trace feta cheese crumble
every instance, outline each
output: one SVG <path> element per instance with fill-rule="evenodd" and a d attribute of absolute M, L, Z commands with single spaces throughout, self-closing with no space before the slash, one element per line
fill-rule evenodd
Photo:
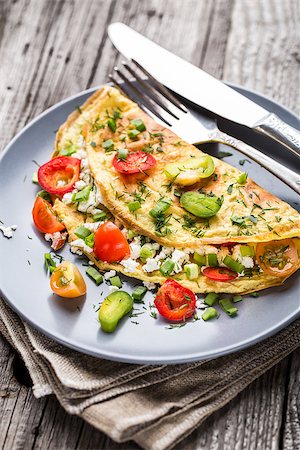
<path fill-rule="evenodd" d="M 131 258 L 127 258 L 129 259 L 124 259 L 119 263 L 124 266 L 124 271 L 128 273 L 134 273 L 137 268 L 139 264 L 134 260 Z"/>
<path fill-rule="evenodd" d="M 142 267 L 144 272 L 148 272 L 146 273 L 152 272 L 159 269 L 160 267 L 160 262 L 158 261 L 154 258 L 149 258 L 146 260 L 146 264 Z"/>
<path fill-rule="evenodd" d="M 13 234 L 16 229 L 17 229 L 17 225 L 13 225 L 6 227 L 4 225 L 0 225 L 0 229 L 5 237 L 8 238 L 8 239 L 13 237 Z"/>
<path fill-rule="evenodd" d="M 149 290 L 152 290 L 156 289 L 156 284 L 152 282 L 147 281 L 143 281 L 143 285 Z"/>
<path fill-rule="evenodd" d="M 76 239 L 70 243 L 71 248 L 78 250 L 78 249 L 83 251 L 87 253 L 92 253 L 93 251 L 93 249 L 87 245 L 85 243 L 83 239 Z M 71 250 L 73 253 L 80 254 L 76 252 L 74 252 Z"/>
<path fill-rule="evenodd" d="M 104 275 L 104 279 L 107 280 L 108 280 L 116 275 L 116 271 L 115 270 L 111 270 L 107 272 Z"/>

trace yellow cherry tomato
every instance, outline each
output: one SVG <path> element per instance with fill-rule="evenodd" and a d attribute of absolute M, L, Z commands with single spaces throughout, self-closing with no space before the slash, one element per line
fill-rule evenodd
<path fill-rule="evenodd" d="M 86 293 L 86 285 L 84 280 L 79 270 L 74 264 L 69 261 L 64 261 L 63 263 L 56 267 L 50 278 L 50 286 L 53 292 L 62 297 L 69 298 L 73 298 L 81 296 Z"/>
<path fill-rule="evenodd" d="M 267 274 L 275 276 L 286 277 L 293 273 L 298 266 L 298 258 L 297 249 L 292 239 L 283 239 L 283 240 L 267 242 L 258 243 L 256 247 L 256 258 L 262 270 Z"/>

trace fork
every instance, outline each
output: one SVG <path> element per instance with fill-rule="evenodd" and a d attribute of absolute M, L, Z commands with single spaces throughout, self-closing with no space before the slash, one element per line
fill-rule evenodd
<path fill-rule="evenodd" d="M 130 98 L 132 94 L 139 107 L 163 125 L 168 127 L 185 141 L 191 144 L 216 143 L 220 143 L 228 145 L 246 155 L 266 169 L 290 187 L 300 195 L 300 177 L 298 174 L 249 145 L 223 132 L 218 128 L 215 120 L 208 119 L 203 116 L 200 121 L 175 97 L 147 71 L 138 63 L 132 59 L 132 63 L 148 78 L 143 78 L 130 66 L 125 62 L 121 62 L 128 73 L 133 79 L 128 77 L 124 71 L 114 66 L 114 71 L 125 83 L 121 83 L 110 73 L 109 77 L 114 84 Z"/>

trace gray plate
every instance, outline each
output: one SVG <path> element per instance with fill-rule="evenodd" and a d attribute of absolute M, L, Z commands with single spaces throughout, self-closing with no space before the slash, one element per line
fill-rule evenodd
<path fill-rule="evenodd" d="M 0 218 L 6 225 L 17 224 L 18 228 L 12 240 L 0 237 L 0 275 L 2 293 L 7 302 L 22 318 L 48 336 L 73 349 L 99 357 L 133 363 L 181 363 L 216 357 L 242 349 L 271 335 L 296 319 L 300 311 L 298 286 L 295 275 L 288 280 L 284 287 L 274 288 L 261 292 L 258 298 L 248 296 L 238 304 L 239 314 L 234 320 L 221 313 L 220 319 L 205 323 L 200 320 L 177 329 L 167 329 L 168 324 L 161 318 L 154 320 L 149 313 L 148 303 L 153 301 L 153 295 L 149 291 L 145 297 L 146 311 L 139 304 L 136 308 L 145 313 L 131 319 L 123 320 L 116 333 L 109 335 L 100 331 L 94 306 L 109 292 L 106 285 L 95 286 L 86 276 L 88 291 L 86 298 L 75 300 L 62 300 L 51 293 L 48 279 L 43 266 L 43 255 L 49 248 L 43 237 L 32 225 L 31 212 L 37 189 L 31 182 L 32 173 L 37 170 L 34 160 L 41 164 L 49 160 L 54 142 L 54 132 L 77 106 L 83 103 L 95 89 L 91 89 L 59 103 L 42 114 L 23 129 L 8 146 L 1 160 L 0 169 L 0 185 L 1 195 Z M 257 164 L 245 162 L 244 168 L 254 180 L 296 208 L 297 197 L 295 193 Z M 290 168 L 296 163 L 281 147 L 241 127 L 221 121 L 222 128 L 255 145 L 272 155 L 279 156 Z M 296 117 L 284 108 L 260 95 L 235 87 L 240 91 L 266 108 L 277 113 L 284 120 L 294 126 L 298 125 Z M 239 161 L 245 157 L 223 146 L 209 146 L 213 153 L 220 148 L 234 153 L 225 161 L 240 168 Z M 66 246 L 61 253 L 65 257 L 77 263 L 83 274 L 86 268 L 81 266 L 83 261 L 71 254 Z M 130 291 L 137 281 L 124 278 L 124 290 Z"/>

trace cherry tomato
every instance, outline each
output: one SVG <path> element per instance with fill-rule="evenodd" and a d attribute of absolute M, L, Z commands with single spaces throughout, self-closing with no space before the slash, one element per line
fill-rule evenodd
<path fill-rule="evenodd" d="M 156 164 L 156 160 L 152 155 L 142 151 L 134 152 L 129 153 L 125 159 L 118 159 L 118 153 L 114 156 L 113 163 L 114 168 L 119 172 L 123 174 L 131 174 L 142 173 L 151 168 Z"/>
<path fill-rule="evenodd" d="M 269 275 L 286 277 L 293 273 L 298 266 L 299 263 L 298 258 L 297 249 L 292 239 L 283 239 L 285 240 L 266 242 L 258 243 L 256 247 L 256 258 L 262 270 Z"/>
<path fill-rule="evenodd" d="M 203 270 L 203 274 L 208 278 L 216 281 L 225 282 L 233 280 L 238 277 L 237 273 L 227 268 L 223 267 L 208 267 Z"/>
<path fill-rule="evenodd" d="M 52 194 L 59 195 L 63 195 L 68 192 L 72 191 L 73 187 L 75 183 L 79 179 L 80 167 L 81 161 L 77 158 L 63 156 L 61 157 L 57 157 L 51 160 L 40 167 L 38 171 L 38 181 L 42 188 L 48 192 Z"/>
<path fill-rule="evenodd" d="M 157 293 L 154 303 L 160 314 L 165 318 L 172 321 L 183 321 L 188 318 L 194 313 L 196 304 L 196 296 L 191 290 L 184 287 L 174 280 L 168 279 L 164 283 L 160 288 Z"/>
<path fill-rule="evenodd" d="M 51 234 L 55 232 L 61 231 L 65 229 L 65 227 L 63 223 L 59 221 L 52 208 L 51 204 L 44 199 L 37 195 L 32 212 L 33 220 L 36 227 L 39 231 L 45 233 L 49 233 Z"/>
<path fill-rule="evenodd" d="M 107 221 L 101 225 L 95 234 L 94 252 L 97 258 L 102 261 L 109 262 L 115 262 L 120 261 L 126 257 L 130 256 L 130 248 L 128 243 L 126 239 L 118 227 L 114 223 Z"/>
<path fill-rule="evenodd" d="M 50 278 L 50 286 L 53 292 L 62 297 L 73 298 L 81 296 L 86 293 L 86 285 L 84 280 L 80 272 L 76 266 L 69 261 L 64 261 L 63 263 L 56 267 Z"/>

